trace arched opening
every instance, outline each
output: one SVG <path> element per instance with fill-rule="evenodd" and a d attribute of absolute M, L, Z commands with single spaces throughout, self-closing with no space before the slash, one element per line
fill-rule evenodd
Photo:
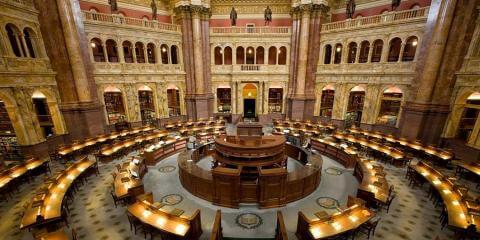
<path fill-rule="evenodd" d="M 176 45 L 172 45 L 171 48 L 171 64 L 178 64 L 178 49 Z"/>
<path fill-rule="evenodd" d="M 351 42 L 348 47 L 348 55 L 347 62 L 350 63 L 355 63 L 357 51 L 357 43 L 353 42 Z"/>
<path fill-rule="evenodd" d="M 155 118 L 155 110 L 154 97 L 153 92 L 151 88 L 145 85 L 143 85 L 138 89 L 139 103 L 140 105 L 141 119 L 143 123 L 151 123 Z"/>
<path fill-rule="evenodd" d="M 334 64 L 339 64 L 341 63 L 342 53 L 342 48 L 343 48 L 342 44 L 336 44 L 335 49 L 334 60 Z"/>
<path fill-rule="evenodd" d="M 252 47 L 247 47 L 246 62 L 246 64 L 254 64 L 255 62 L 255 49 Z"/>
<path fill-rule="evenodd" d="M 286 58 L 287 52 L 287 51 L 286 47 L 281 47 L 279 48 L 278 57 L 278 64 L 281 65 L 286 65 L 286 61 L 287 57 Z"/>
<path fill-rule="evenodd" d="M 359 63 L 366 63 L 368 61 L 368 57 L 370 49 L 370 43 L 367 41 L 363 41 L 361 44 L 360 48 Z"/>
<path fill-rule="evenodd" d="M 396 126 L 398 119 L 401 107 L 402 97 L 403 99 L 403 93 L 401 89 L 397 87 L 393 86 L 388 88 L 384 91 L 382 95 L 380 109 L 379 114 L 377 118 L 377 124 L 392 126 Z"/>
<path fill-rule="evenodd" d="M 388 62 L 397 62 L 399 59 L 401 48 L 402 41 L 399 37 L 395 38 L 390 41 L 388 58 Z"/>
<path fill-rule="evenodd" d="M 322 90 L 321 98 L 320 111 L 320 116 L 325 117 L 331 118 L 333 110 L 334 100 L 335 90 L 333 86 L 331 85 L 326 85 Z"/>
<path fill-rule="evenodd" d="M 470 138 L 475 126 L 479 120 L 480 106 L 480 92 L 474 92 L 466 99 L 466 103 L 464 108 L 462 114 L 457 131 L 456 136 L 459 139 L 465 141 L 469 141 Z"/>
<path fill-rule="evenodd" d="M 26 56 L 22 45 L 20 39 L 21 39 L 21 35 L 19 29 L 14 25 L 9 23 L 5 26 L 7 34 L 10 44 L 10 45 L 15 56 L 18 57 Z"/>
<path fill-rule="evenodd" d="M 383 48 L 383 41 L 379 39 L 378 39 L 374 41 L 373 46 L 373 50 L 371 58 L 371 62 L 380 62 Z"/>
<path fill-rule="evenodd" d="M 329 44 L 325 46 L 324 63 L 325 64 L 329 64 L 331 63 L 332 51 L 332 46 Z"/>
<path fill-rule="evenodd" d="M 135 45 L 135 51 L 137 63 L 145 63 L 145 59 L 144 44 L 141 42 L 136 42 Z"/>
<path fill-rule="evenodd" d="M 277 88 L 269 88 L 268 97 L 268 109 L 269 113 L 280 113 L 282 112 L 283 100 L 283 88 Z"/>
<path fill-rule="evenodd" d="M 345 126 L 348 128 L 354 125 L 356 126 L 360 126 L 362 115 L 365 97 L 365 88 L 361 86 L 355 86 L 355 87 L 351 89 L 349 96 L 349 97 L 345 119 Z"/>
<path fill-rule="evenodd" d="M 30 57 L 32 58 L 36 58 L 38 50 L 37 52 L 36 36 L 35 32 L 30 28 L 25 28 L 23 32 L 24 37 L 26 46 Z"/>
<path fill-rule="evenodd" d="M 244 101 L 244 118 L 255 118 L 256 116 L 256 106 L 257 88 L 254 84 L 248 83 L 243 88 L 242 94 Z"/>
<path fill-rule="evenodd" d="M 223 63 L 223 49 L 222 51 L 221 47 L 218 46 L 214 48 L 214 61 L 215 65 L 222 65 Z"/>
<path fill-rule="evenodd" d="M 216 92 L 217 96 L 217 111 L 220 113 L 230 113 L 231 111 L 231 100 L 232 102 L 231 95 L 231 88 L 228 86 L 223 86 L 216 89 L 218 90 Z"/>
<path fill-rule="evenodd" d="M 271 65 L 276 65 L 277 63 L 277 51 L 276 47 L 273 46 L 269 48 L 268 55 L 268 64 Z"/>
<path fill-rule="evenodd" d="M 415 57 L 417 45 L 418 45 L 418 39 L 416 36 L 412 36 L 408 38 L 405 45 L 403 54 L 402 59 L 402 61 L 413 61 Z"/>
<path fill-rule="evenodd" d="M 32 96 L 32 100 L 34 109 L 36 113 L 39 124 L 42 131 L 43 137 L 48 138 L 55 135 L 54 125 L 51 114 L 49 108 L 46 96 L 42 93 L 39 91 L 35 91 Z"/>
<path fill-rule="evenodd" d="M 0 98 L 0 153 L 2 157 L 6 160 L 14 160 L 19 159 L 22 157 L 17 141 L 17 139 L 13 125 L 10 118 L 8 114 L 7 107 L 6 103 Z"/>
<path fill-rule="evenodd" d="M 106 42 L 106 48 L 108 60 L 110 62 L 119 62 L 117 49 L 117 45 L 115 41 L 111 39 L 108 39 Z"/>
<path fill-rule="evenodd" d="M 132 63 L 134 62 L 133 55 L 132 47 L 132 43 L 128 41 L 125 41 L 122 43 L 124 55 L 124 59 L 126 63 Z"/>
<path fill-rule="evenodd" d="M 224 53 L 224 65 L 232 65 L 232 48 L 228 46 L 226 48 L 225 46 Z"/>
<path fill-rule="evenodd" d="M 236 64 L 244 64 L 245 62 L 245 51 L 243 47 L 237 47 L 236 52 Z"/>
<path fill-rule="evenodd" d="M 161 47 L 161 56 L 162 64 L 168 64 L 168 46 L 166 44 L 162 44 Z"/>
<path fill-rule="evenodd" d="M 256 64 L 264 64 L 265 51 L 263 47 L 259 46 L 261 47 L 257 47 L 256 52 Z"/>
<path fill-rule="evenodd" d="M 168 88 L 167 86 L 167 99 L 169 112 L 169 116 L 178 116 L 181 114 L 180 109 L 180 92 L 178 88 L 178 87 L 173 86 L 169 86 Z"/>
<path fill-rule="evenodd" d="M 93 38 L 90 43 L 91 45 L 92 50 L 93 58 L 95 62 L 104 62 L 106 61 L 104 53 L 104 48 L 103 48 L 101 40 L 97 38 Z"/>
<path fill-rule="evenodd" d="M 147 46 L 147 57 L 148 63 L 153 64 L 157 63 L 156 62 L 156 60 L 155 49 L 156 47 L 154 43 L 148 43 Z"/>
<path fill-rule="evenodd" d="M 118 122 L 121 122 L 126 121 L 126 117 L 124 103 L 123 99 L 122 92 L 119 88 L 111 86 L 104 88 L 104 96 L 105 106 L 107 114 L 108 123 L 110 124 L 114 124 Z"/>

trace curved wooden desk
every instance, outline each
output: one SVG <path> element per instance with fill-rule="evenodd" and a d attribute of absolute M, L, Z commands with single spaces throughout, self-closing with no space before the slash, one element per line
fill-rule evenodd
<path fill-rule="evenodd" d="M 3 170 L 0 174 L 0 189 L 11 187 L 10 185 L 15 184 L 16 184 L 16 180 L 24 176 L 30 172 L 34 171 L 39 168 L 48 164 L 48 160 L 44 159 L 32 158 L 19 165 L 17 165 L 8 169 Z"/>
<path fill-rule="evenodd" d="M 275 132 L 279 133 L 302 132 L 310 134 L 317 136 L 328 131 L 328 132 L 332 131 L 336 129 L 336 126 L 331 124 L 316 123 L 296 121 L 288 121 L 274 120 L 273 125 Z"/>

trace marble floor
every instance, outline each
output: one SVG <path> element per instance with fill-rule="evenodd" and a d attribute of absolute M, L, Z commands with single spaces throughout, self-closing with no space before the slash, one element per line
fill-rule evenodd
<path fill-rule="evenodd" d="M 155 200 L 170 204 L 169 208 L 180 208 L 185 210 L 185 215 L 189 215 L 197 209 L 201 210 L 202 225 L 204 232 L 201 239 L 208 239 L 211 229 L 215 211 L 221 208 L 224 233 L 225 237 L 258 238 L 270 238 L 274 237 L 275 221 L 275 212 L 281 209 L 291 239 L 295 239 L 294 234 L 299 210 L 308 213 L 307 217 L 313 217 L 312 213 L 322 210 L 332 213 L 336 211 L 332 207 L 345 204 L 348 195 L 355 195 L 358 182 L 353 176 L 351 170 L 347 170 L 331 159 L 324 157 L 324 163 L 321 183 L 318 189 L 308 197 L 278 209 L 259 210 L 255 205 L 243 205 L 238 209 L 232 209 L 215 206 L 190 194 L 181 187 L 178 177 L 177 154 L 163 160 L 155 166 L 149 168 L 149 172 L 144 176 L 145 189 L 154 193 Z M 387 177 L 390 183 L 395 185 L 397 197 L 393 203 L 388 214 L 384 212 L 379 213 L 381 220 L 376 232 L 374 239 L 387 239 L 391 240 L 410 239 L 414 240 L 425 239 L 452 239 L 452 232 L 447 229 L 441 230 L 438 218 L 441 208 L 434 208 L 433 204 L 428 200 L 426 189 L 412 189 L 404 178 L 406 170 L 386 165 Z M 112 178 L 110 173 L 115 171 L 114 166 L 123 160 L 117 160 L 107 164 L 100 164 L 100 176 L 92 177 L 90 182 L 77 193 L 69 217 L 70 223 L 78 232 L 81 239 L 144 239 L 141 234 L 134 235 L 131 231 L 125 214 L 126 206 L 119 206 L 115 208 L 110 193 Z M 14 200 L 0 203 L 0 239 L 33 239 L 28 231 L 18 229 L 23 204 L 31 199 L 33 190 L 42 182 L 42 176 L 37 176 L 34 182 L 20 186 L 20 192 L 15 194 Z M 253 224 L 247 225 L 239 221 L 243 217 L 256 220 Z M 289 166 L 295 166 L 294 160 L 289 160 Z M 60 169 L 59 165 L 54 164 L 54 171 Z M 362 235 L 356 239 L 366 239 Z"/>

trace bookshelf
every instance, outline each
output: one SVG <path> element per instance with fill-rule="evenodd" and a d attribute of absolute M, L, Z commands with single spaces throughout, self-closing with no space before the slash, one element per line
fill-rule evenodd
<path fill-rule="evenodd" d="M 21 155 L 20 148 L 17 143 L 17 139 L 15 134 L 14 129 L 8 114 L 7 110 L 3 101 L 0 101 L 0 155 L 2 155 L 5 160 L 12 160 L 21 159 Z"/>
<path fill-rule="evenodd" d="M 142 121 L 150 121 L 155 118 L 155 111 L 153 93 L 152 91 L 142 90 L 138 91 L 139 96 L 139 100 L 141 113 L 141 117 Z"/>
<path fill-rule="evenodd" d="M 269 89 L 268 100 L 268 107 L 269 113 L 280 113 L 282 112 L 283 94 L 283 89 L 281 88 L 271 88 Z"/>
<path fill-rule="evenodd" d="M 379 124 L 391 126 L 396 126 L 397 121 L 400 110 L 402 97 L 402 93 L 383 93 L 379 114 L 377 118 L 377 124 Z"/>
<path fill-rule="evenodd" d="M 332 112 L 334 101 L 334 97 L 335 91 L 333 90 L 323 90 L 322 92 L 321 101 L 320 112 L 320 116 L 326 117 L 330 117 L 332 116 Z"/>
<path fill-rule="evenodd" d="M 121 92 L 105 92 L 104 97 L 106 110 L 108 118 L 108 123 L 113 124 L 122 121 L 126 119 L 124 107 L 123 103 L 122 94 Z"/>
<path fill-rule="evenodd" d="M 179 116 L 180 114 L 180 103 L 179 90 L 175 89 L 167 89 L 167 97 L 169 113 L 169 116 Z"/>
<path fill-rule="evenodd" d="M 231 89 L 229 88 L 217 88 L 217 109 L 219 113 L 230 113 L 231 111 Z"/>

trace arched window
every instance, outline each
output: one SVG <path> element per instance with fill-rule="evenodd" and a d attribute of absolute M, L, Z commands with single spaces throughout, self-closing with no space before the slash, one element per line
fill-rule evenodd
<path fill-rule="evenodd" d="M 223 49 L 222 51 L 221 47 L 218 46 L 214 48 L 214 61 L 215 65 L 222 65 L 223 63 Z"/>
<path fill-rule="evenodd" d="M 30 28 L 25 28 L 23 32 L 24 37 L 27 49 L 30 57 L 35 58 L 36 58 L 36 52 L 37 52 L 36 48 L 37 46 L 35 41 L 36 37 L 36 35 L 34 31 Z"/>
<path fill-rule="evenodd" d="M 128 41 L 124 41 L 122 44 L 124 55 L 124 59 L 126 63 L 132 63 L 134 62 L 133 55 L 132 47 L 132 43 Z"/>
<path fill-rule="evenodd" d="M 110 62 L 119 62 L 117 49 L 117 45 L 115 41 L 111 39 L 108 39 L 106 42 L 106 48 L 108 60 Z"/>
<path fill-rule="evenodd" d="M 268 64 L 271 65 L 276 65 L 277 63 L 277 51 L 276 47 L 273 46 L 269 48 L 268 55 Z"/>
<path fill-rule="evenodd" d="M 335 48 L 334 63 L 335 64 L 339 64 L 341 63 L 342 53 L 342 44 L 336 44 Z"/>
<path fill-rule="evenodd" d="M 16 57 L 20 57 L 25 56 L 22 51 L 21 46 L 20 38 L 21 36 L 20 32 L 16 26 L 10 23 L 6 25 L 6 30 L 10 44 L 12 50 Z"/>
<path fill-rule="evenodd" d="M 329 84 L 322 89 L 321 101 L 320 106 L 320 116 L 325 117 L 331 117 L 333 109 L 334 101 L 335 90 L 333 86 Z"/>
<path fill-rule="evenodd" d="M 93 58 L 95 62 L 104 62 L 106 61 L 104 53 L 104 48 L 103 48 L 101 40 L 97 38 L 93 38 L 90 43 L 91 45 L 92 50 Z"/>
<path fill-rule="evenodd" d="M 325 46 L 324 63 L 325 64 L 330 64 L 331 62 L 332 50 L 332 46 L 329 44 Z"/>
<path fill-rule="evenodd" d="M 348 47 L 349 51 L 348 49 L 348 57 L 347 62 L 350 63 L 355 63 L 357 51 L 357 44 L 355 42 L 351 42 Z"/>
<path fill-rule="evenodd" d="M 370 43 L 367 41 L 363 41 L 361 44 L 360 48 L 359 63 L 366 63 L 368 61 L 368 57 L 370 49 Z"/>
<path fill-rule="evenodd" d="M 244 64 L 245 62 L 245 51 L 243 47 L 237 47 L 236 52 L 236 64 Z"/>
<path fill-rule="evenodd" d="M 162 64 L 168 64 L 168 46 L 166 44 L 162 44 L 161 47 L 161 56 Z"/>
<path fill-rule="evenodd" d="M 176 45 L 172 45 L 171 48 L 171 64 L 178 64 L 178 49 Z"/>
<path fill-rule="evenodd" d="M 286 65 L 286 61 L 287 57 L 286 58 L 287 51 L 286 47 L 283 46 L 279 48 L 278 55 L 278 64 L 281 65 Z"/>
<path fill-rule="evenodd" d="M 226 48 L 225 46 L 224 53 L 224 65 L 232 65 L 232 48 L 228 46 Z"/>
<path fill-rule="evenodd" d="M 394 86 L 388 88 L 383 92 L 379 114 L 377 118 L 377 124 L 392 126 L 396 126 L 398 120 L 403 94 L 402 90 L 399 88 Z"/>
<path fill-rule="evenodd" d="M 145 59 L 144 44 L 141 42 L 136 42 L 135 45 L 135 51 L 137 63 L 144 63 L 146 62 Z"/>
<path fill-rule="evenodd" d="M 252 47 L 247 47 L 246 62 L 246 64 L 254 64 L 255 62 L 255 49 Z"/>
<path fill-rule="evenodd" d="M 256 64 L 264 64 L 265 51 L 263 47 L 259 46 L 261 47 L 257 47 L 256 52 Z"/>
<path fill-rule="evenodd" d="M 378 39 L 374 41 L 373 46 L 372 53 L 371 62 L 380 62 L 383 48 L 383 41 L 379 39 Z"/>
<path fill-rule="evenodd" d="M 397 62 L 399 59 L 401 47 L 402 41 L 399 37 L 392 39 L 390 42 L 388 58 L 388 62 Z"/>
<path fill-rule="evenodd" d="M 152 63 L 152 64 L 156 63 L 155 49 L 155 45 L 152 43 L 148 43 L 147 46 L 147 55 L 148 63 Z"/>
<path fill-rule="evenodd" d="M 418 45 L 418 39 L 416 36 L 412 36 L 407 39 L 402 58 L 402 61 L 413 61 L 415 57 L 417 45 Z"/>

